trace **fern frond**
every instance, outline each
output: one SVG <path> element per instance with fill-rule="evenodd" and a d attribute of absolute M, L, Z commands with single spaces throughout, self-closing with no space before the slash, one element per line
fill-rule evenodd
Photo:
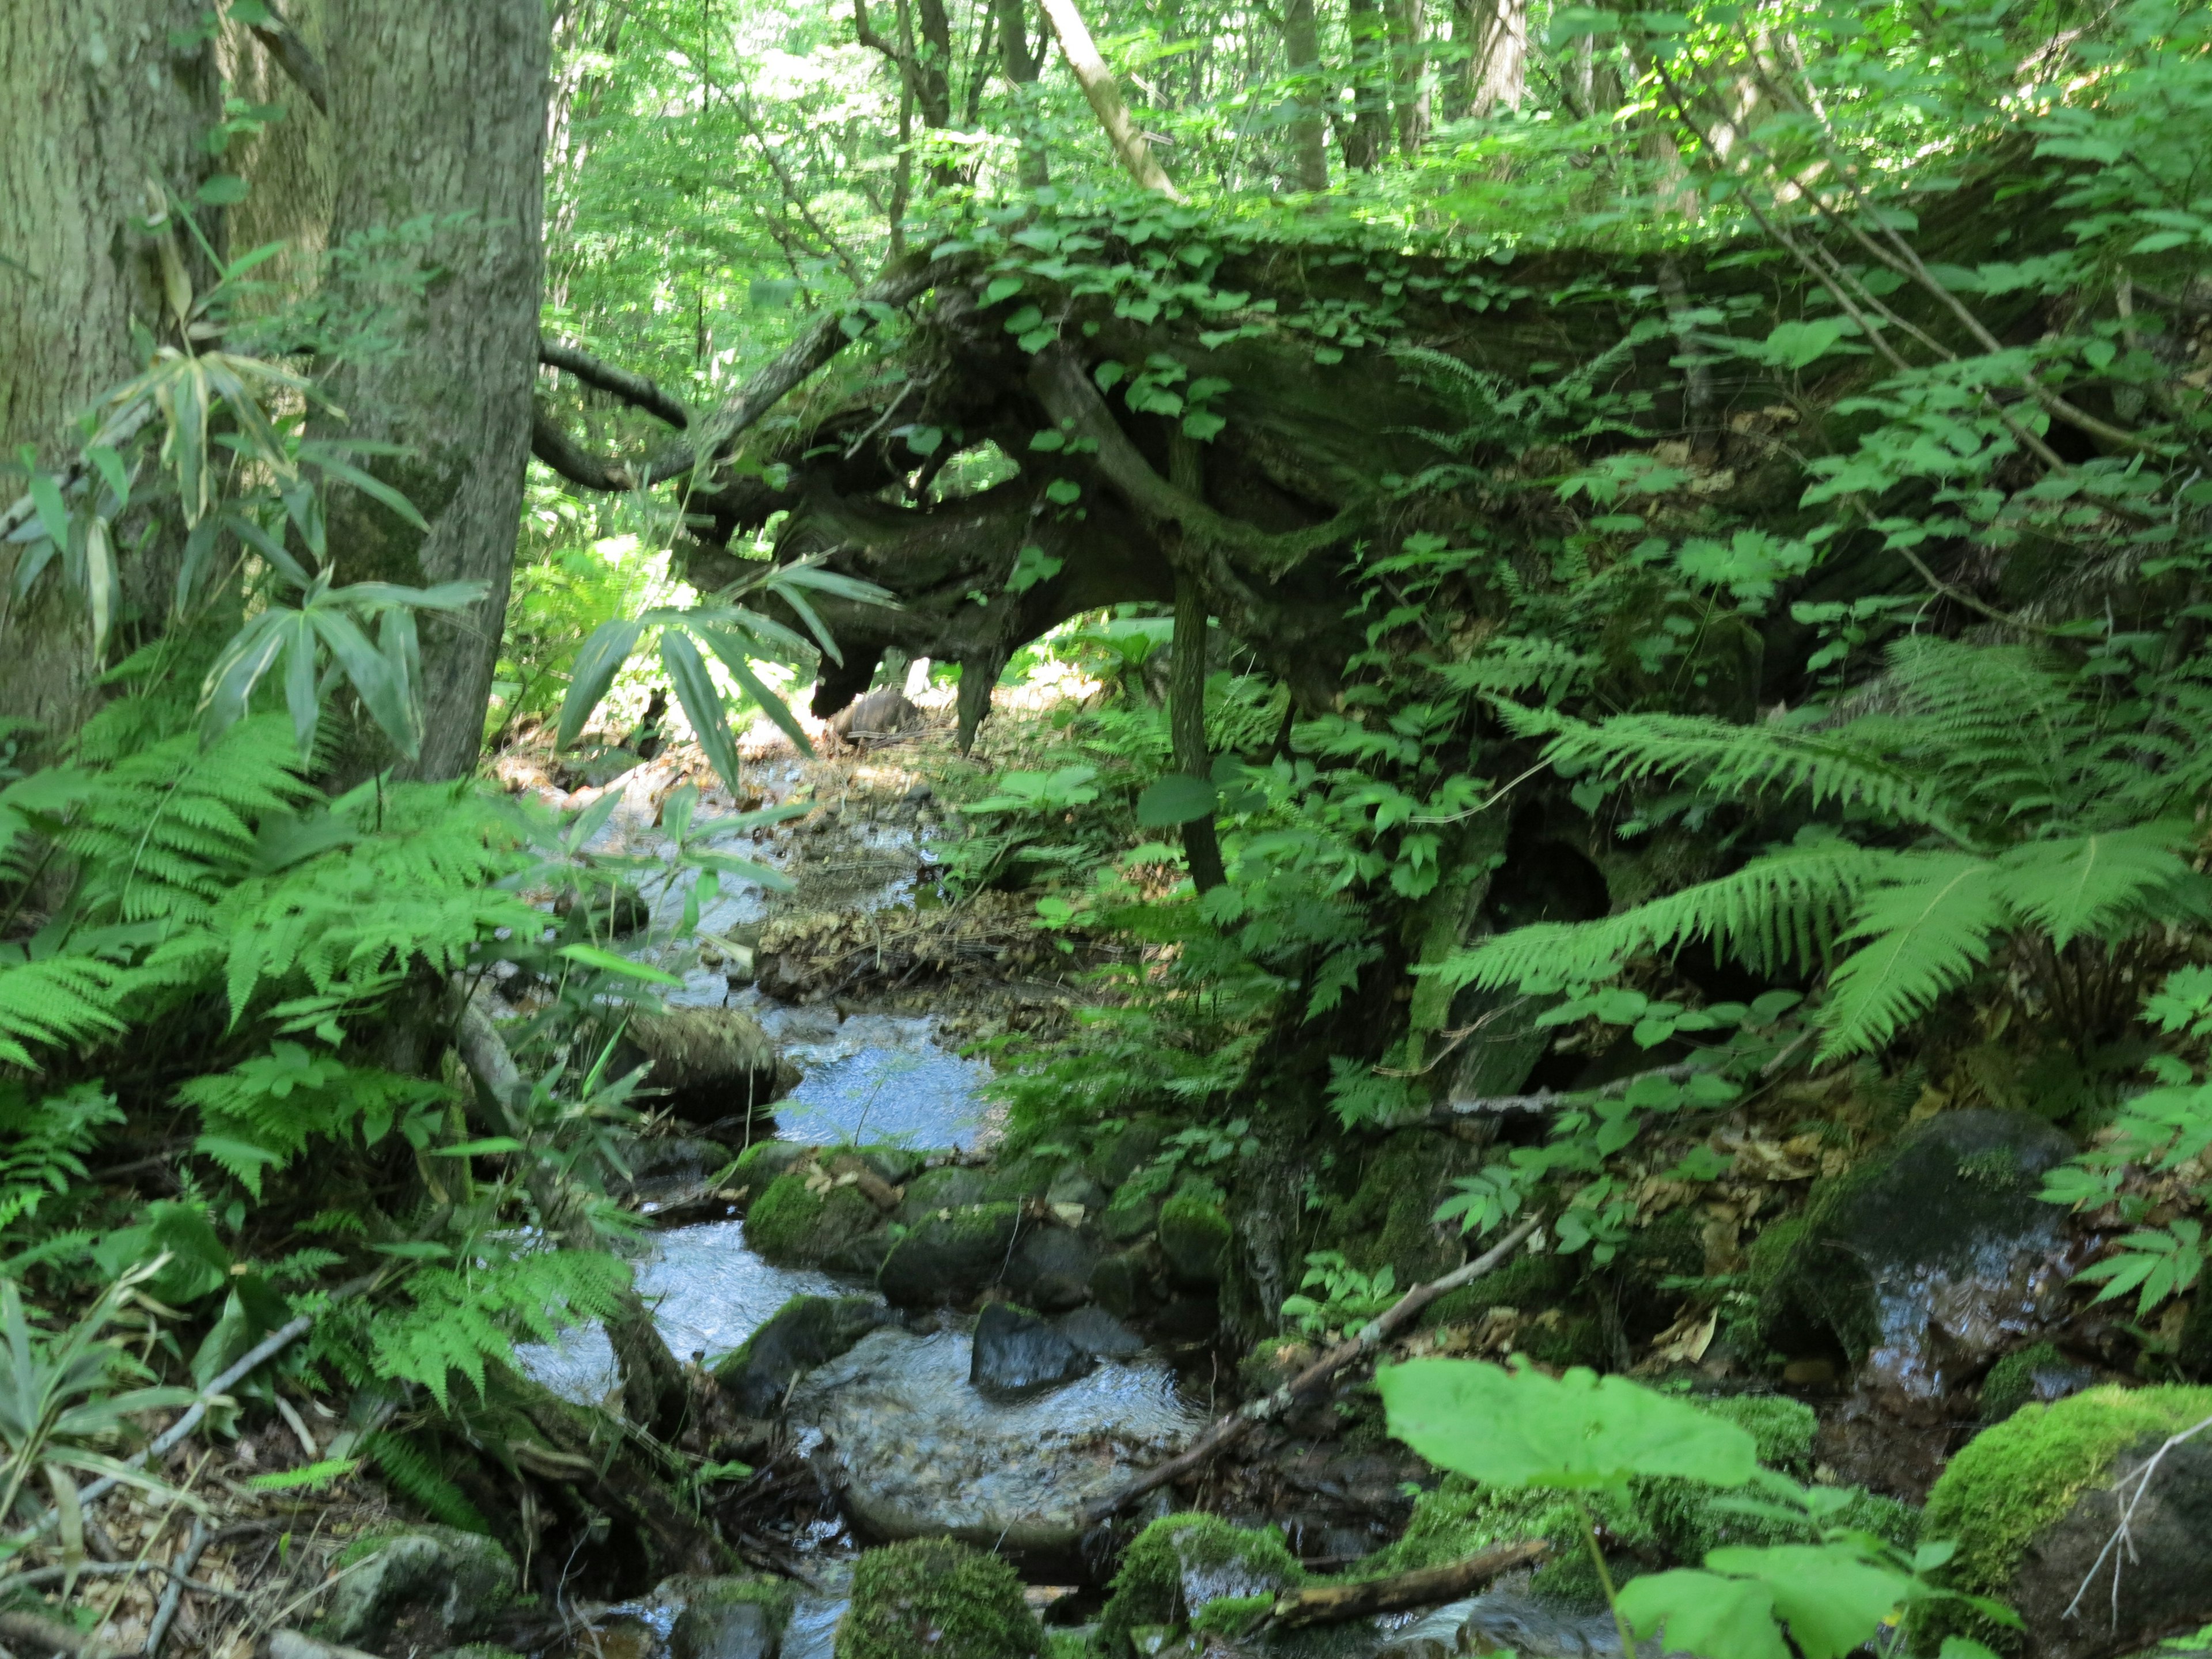
<path fill-rule="evenodd" d="M 541 1250 L 502 1260 L 452 1268 L 426 1266 L 410 1275 L 405 1285 L 415 1304 L 406 1310 L 381 1315 L 369 1332 L 374 1365 L 380 1376 L 420 1383 L 446 1408 L 453 1373 L 459 1372 L 483 1394 L 487 1364 L 511 1364 L 515 1340 L 553 1340 L 562 1328 L 580 1320 L 611 1316 L 630 1276 L 628 1266 L 611 1255 L 594 1251 Z"/>
<path fill-rule="evenodd" d="M 388 1431 L 379 1431 L 365 1437 L 360 1449 L 377 1467 L 392 1487 L 436 1521 L 460 1530 L 489 1534 L 492 1528 L 458 1486 L 443 1474 L 435 1457 L 407 1437 Z"/>
<path fill-rule="evenodd" d="M 41 1068 L 31 1046 L 58 1047 L 121 1035 L 127 1028 L 118 1012 L 130 971 L 116 963 L 88 955 L 67 955 L 0 965 L 0 1061 L 35 1072 Z"/>
<path fill-rule="evenodd" d="M 1683 778 L 1707 796 L 1734 798 L 1765 793 L 1805 794 L 1812 804 L 1862 807 L 1894 821 L 1934 830 L 1956 840 L 1952 816 L 1924 774 L 1904 767 L 1844 731 L 1817 732 L 1766 724 L 1739 725 L 1710 717 L 1647 714 L 1619 714 L 1595 725 L 1502 701 L 1495 705 L 1504 723 L 1522 738 L 1549 737 L 1543 757 L 1555 765 L 1565 761 L 1622 779 Z"/>
<path fill-rule="evenodd" d="M 83 1158 L 96 1144 L 100 1128 L 124 1120 L 112 1097 L 95 1085 L 83 1084 L 32 1102 L 20 1085 L 0 1085 L 0 1229 L 36 1211 L 46 1197 L 65 1192 L 72 1182 L 87 1177 Z"/>
<path fill-rule="evenodd" d="M 2191 824 L 2168 821 L 2113 831 L 2026 844 L 2003 855 L 1999 865 L 1997 891 L 2013 913 L 2045 932 L 2057 950 L 2083 933 L 2106 938 L 2142 927 L 2157 900 L 2170 920 L 2203 914 L 2208 884 L 2178 850 L 2193 838 Z"/>
<path fill-rule="evenodd" d="M 1577 923 L 1540 923 L 1510 930 L 1450 955 L 1437 969 L 1453 985 L 1543 992 L 1608 980 L 1636 955 L 1677 949 L 1692 940 L 1710 939 L 1760 973 L 1771 973 L 1789 963 L 1816 963 L 1848 923 L 1863 894 L 1890 873 L 1899 855 L 1822 838 L 1768 854 L 1734 872 L 1598 921 Z"/>
<path fill-rule="evenodd" d="M 1826 1031 L 1820 1054 L 1822 1059 L 1870 1050 L 1887 1042 L 1902 1024 L 1967 980 L 1988 958 L 1994 937 L 2010 920 L 1993 861 L 1956 854 L 1904 854 L 1910 875 L 1873 890 L 1853 921 L 1849 936 L 1870 941 L 1837 966 L 1820 1017 Z"/>

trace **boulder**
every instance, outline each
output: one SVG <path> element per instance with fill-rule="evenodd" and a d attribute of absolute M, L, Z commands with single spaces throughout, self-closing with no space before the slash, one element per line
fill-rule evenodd
<path fill-rule="evenodd" d="M 2072 1154 L 2073 1143 L 2052 1125 L 2023 1113 L 1975 1110 L 1941 1114 L 1820 1192 L 1760 1299 L 1758 1334 L 1786 1358 L 1841 1351 L 1875 1398 L 1895 1409 L 1930 1405 L 2058 1312 L 2066 1279 L 2062 1212 L 2038 1197 L 2045 1172 Z"/>
<path fill-rule="evenodd" d="M 799 1082 L 798 1070 L 782 1059 L 757 1022 L 742 1010 L 727 1007 L 678 1007 L 658 1013 L 635 1013 L 628 1023 L 627 1036 L 651 1064 L 650 1085 L 671 1091 L 671 1106 L 678 1116 L 696 1123 L 718 1124 L 734 1119 L 740 1124 L 786 1093 Z"/>
<path fill-rule="evenodd" d="M 1103 1309 L 1094 1305 L 1085 1305 L 1063 1315 L 1054 1322 L 1056 1328 L 1078 1348 L 1097 1358 L 1117 1360 L 1131 1358 L 1144 1349 L 1144 1340 Z"/>
<path fill-rule="evenodd" d="M 837 735 L 847 739 L 890 736 L 920 725 L 921 713 L 898 687 L 882 687 L 857 698 L 831 717 L 830 726 Z"/>
<path fill-rule="evenodd" d="M 837 1185 L 817 1166 L 796 1169 L 778 1176 L 750 1205 L 744 1222 L 746 1243 L 770 1264 L 785 1267 L 820 1266 L 882 1224 L 879 1210 L 855 1184 Z"/>
<path fill-rule="evenodd" d="M 918 1539 L 863 1553 L 854 1571 L 850 1607 L 836 1634 L 836 1659 L 1037 1659 L 1044 1650 L 1044 1634 L 1025 1599 L 1023 1584 L 1011 1566 L 994 1556 L 948 1539 Z"/>
<path fill-rule="evenodd" d="M 2212 1537 L 2212 1430 L 2177 1445 L 2171 1439 L 2212 1419 L 2212 1389 L 2172 1386 L 2133 1389 L 2104 1385 L 2046 1405 L 2031 1402 L 1979 1435 L 1954 1456 L 1931 1492 L 1923 1521 L 1928 1536 L 1955 1540 L 1959 1549 L 1940 1576 L 1949 1589 L 1999 1597 L 2021 1614 L 2027 1628 L 2019 1637 L 1972 1626 L 1970 1612 L 1956 1602 L 1922 1603 L 1914 1620 L 1916 1650 L 1934 1652 L 1945 1635 L 1970 1632 L 2031 1659 L 2097 1659 L 2154 1648 L 2163 1638 L 2212 1624 L 2212 1572 L 2207 1572 L 2206 1540 Z M 2110 1548 L 2122 1504 L 2136 1498 L 2125 1548 Z M 2157 1464 L 2146 1484 L 2140 1475 L 2154 1457 Z M 2079 1593 L 2081 1609 L 2067 1616 Z"/>
<path fill-rule="evenodd" d="M 668 1659 L 776 1659 L 782 1634 L 791 1618 L 794 1596 L 788 1582 L 763 1576 L 742 1575 L 672 1580 L 655 1594 L 655 1601 L 681 1602 L 666 1637 Z"/>
<path fill-rule="evenodd" d="M 2043 1342 L 2005 1357 L 1991 1368 L 1981 1387 L 1981 1413 L 1984 1423 L 1995 1424 L 2009 1417 L 2023 1405 L 2032 1402 L 2048 1404 L 2094 1386 L 2096 1373 L 2088 1366 L 2066 1358 L 2052 1343 Z"/>
<path fill-rule="evenodd" d="M 1177 1626 L 1201 1617 L 1207 1604 L 1218 1601 L 1249 1602 L 1264 1596 L 1270 1603 L 1280 1591 L 1305 1583 L 1306 1573 L 1274 1528 L 1244 1528 L 1208 1514 L 1186 1513 L 1164 1516 L 1145 1528 L 1125 1552 L 1102 1618 L 1098 1646 L 1104 1654 L 1127 1654 L 1139 1630 Z"/>
<path fill-rule="evenodd" d="M 372 1640 L 381 1647 L 416 1648 L 428 1652 L 451 1645 L 450 1638 L 466 1638 L 481 1631 L 514 1594 L 518 1570 L 506 1550 L 492 1538 L 443 1526 L 421 1525 L 357 1542 L 338 1559 L 343 1575 L 333 1587 L 316 1633 L 321 1639 L 345 1647 Z"/>
<path fill-rule="evenodd" d="M 1090 1285 L 1091 1295 L 1103 1308 L 1119 1319 L 1133 1317 L 1147 1301 L 1152 1267 L 1149 1253 L 1142 1249 L 1132 1249 L 1104 1256 L 1093 1272 Z"/>
<path fill-rule="evenodd" d="M 910 1227 L 941 1210 L 965 1208 L 985 1201 L 988 1180 L 981 1170 L 957 1165 L 943 1165 L 919 1172 L 908 1182 L 896 1218 Z"/>
<path fill-rule="evenodd" d="M 872 1297 L 794 1297 L 735 1351 L 713 1365 L 713 1375 L 726 1398 L 744 1416 L 764 1419 L 777 1408 L 795 1377 L 846 1352 L 864 1335 L 889 1321 L 889 1310 Z"/>
<path fill-rule="evenodd" d="M 1157 1194 L 1138 1194 L 1127 1189 L 1115 1194 L 1100 1216 L 1100 1228 L 1108 1240 L 1120 1246 L 1134 1243 L 1153 1231 L 1159 1213 L 1160 1200 Z"/>
<path fill-rule="evenodd" d="M 1181 1196 L 1170 1200 L 1162 1207 L 1158 1225 L 1158 1242 L 1172 1279 L 1187 1286 L 1206 1286 L 1219 1283 L 1233 1235 L 1229 1221 L 1218 1206 L 1198 1197 Z"/>
<path fill-rule="evenodd" d="M 1023 1237 L 1003 1276 L 1009 1291 L 1022 1302 L 1048 1311 L 1060 1311 L 1078 1306 L 1090 1298 L 1090 1281 L 1105 1251 L 1097 1240 L 1083 1232 L 1055 1225 L 1034 1228 Z"/>
<path fill-rule="evenodd" d="M 1030 1312 L 1006 1303 L 993 1303 L 983 1310 L 974 1331 L 969 1383 L 988 1398 L 1004 1402 L 1031 1397 L 1088 1374 L 1096 1361 L 1056 1327 Z"/>
<path fill-rule="evenodd" d="M 1106 1188 L 1097 1182 L 1079 1162 L 1064 1164 L 1049 1182 L 1044 1197 L 1048 1205 L 1056 1209 L 1066 1205 L 1079 1207 L 1088 1212 L 1096 1212 L 1106 1207 L 1109 1194 Z"/>
<path fill-rule="evenodd" d="M 925 1306 L 967 1302 L 999 1279 L 1011 1258 L 1021 1226 L 1021 1206 L 1009 1202 L 971 1206 L 934 1212 L 922 1218 L 893 1245 L 878 1273 L 878 1285 L 886 1297 L 897 1306 Z"/>
<path fill-rule="evenodd" d="M 1119 1188 L 1152 1160 L 1166 1138 L 1168 1126 L 1158 1118 L 1137 1118 L 1101 1139 L 1087 1164 L 1092 1174 L 1108 1188 Z"/>

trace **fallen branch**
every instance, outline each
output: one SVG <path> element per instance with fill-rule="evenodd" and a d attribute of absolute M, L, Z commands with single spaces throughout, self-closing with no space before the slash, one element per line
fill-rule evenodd
<path fill-rule="evenodd" d="M 210 1588 L 197 1585 L 189 1577 L 216 1534 L 203 1518 L 196 1518 L 185 1547 L 173 1561 L 171 1580 L 164 1590 L 141 1651 L 146 1659 L 158 1659 L 187 1588 Z"/>
<path fill-rule="evenodd" d="M 40 1653 L 74 1656 L 107 1656 L 116 1651 L 91 1635 L 36 1613 L 22 1611 L 0 1611 L 0 1637 L 12 1643 L 20 1643 Z"/>
<path fill-rule="evenodd" d="M 1085 1506 L 1085 1523 L 1093 1524 L 1115 1513 L 1145 1494 L 1194 1472 L 1256 1427 L 1287 1412 L 1296 1401 L 1355 1362 L 1374 1355 L 1398 1332 L 1439 1297 L 1494 1270 L 1534 1231 L 1542 1219 L 1533 1213 L 1513 1228 L 1491 1249 L 1449 1274 L 1411 1290 L 1391 1308 L 1277 1389 L 1218 1420 L 1187 1451 L 1139 1476 L 1121 1488 Z"/>
<path fill-rule="evenodd" d="M 1273 1627 L 1293 1627 L 1346 1621 L 1366 1616 L 1441 1605 L 1461 1599 L 1504 1572 L 1533 1563 L 1549 1552 L 1549 1540 L 1538 1539 L 1497 1547 L 1458 1562 L 1361 1582 L 1317 1585 L 1285 1592 L 1277 1601 L 1267 1623 Z"/>
<path fill-rule="evenodd" d="M 1615 1097 L 1638 1083 L 1649 1080 L 1681 1081 L 1701 1069 L 1696 1063 L 1687 1061 L 1635 1073 L 1593 1088 L 1560 1091 L 1546 1088 L 1524 1095 L 1451 1097 L 1431 1113 L 1431 1122 L 1447 1122 L 1456 1117 L 1482 1114 L 1538 1113 L 1560 1109 L 1583 1102 Z"/>

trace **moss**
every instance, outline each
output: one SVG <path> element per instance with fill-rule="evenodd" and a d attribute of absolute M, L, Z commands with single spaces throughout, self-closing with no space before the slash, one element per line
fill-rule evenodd
<path fill-rule="evenodd" d="M 1984 1377 L 1981 1392 L 1981 1415 L 1985 1424 L 1996 1424 L 2009 1417 L 2021 1407 L 2033 1401 L 2047 1401 L 2084 1387 L 2094 1376 L 2086 1368 L 2069 1363 L 2054 1345 L 2045 1340 L 2000 1359 Z"/>
<path fill-rule="evenodd" d="M 1757 1442 L 1759 1461 L 1764 1465 L 1800 1479 L 1809 1478 L 1813 1471 L 1813 1445 L 1819 1425 L 1816 1413 L 1801 1401 L 1781 1395 L 1741 1395 L 1694 1399 L 1693 1403 L 1711 1414 L 1725 1419 L 1750 1432 Z"/>
<path fill-rule="evenodd" d="M 879 1219 L 872 1204 L 855 1187 L 834 1188 L 820 1194 L 810 1188 L 806 1176 L 796 1170 L 778 1176 L 752 1205 L 744 1220 L 745 1241 L 766 1260 L 781 1266 L 809 1265 L 820 1261 L 843 1243 L 876 1227 Z"/>
<path fill-rule="evenodd" d="M 1520 1347 L 1534 1361 L 1547 1366 L 1563 1368 L 1581 1365 L 1601 1369 L 1611 1357 L 1601 1322 L 1594 1316 L 1571 1315 L 1552 1323 L 1539 1322 L 1521 1333 Z"/>
<path fill-rule="evenodd" d="M 1235 1639 L 1246 1634 L 1271 1612 L 1277 1597 L 1264 1595 L 1221 1597 L 1209 1602 L 1191 1619 L 1194 1632 Z"/>
<path fill-rule="evenodd" d="M 1588 1553 L 1583 1510 L 1575 1499 L 1554 1489 L 1532 1488 L 1506 1490 L 1483 1487 L 1458 1476 L 1449 1476 L 1438 1487 L 1419 1495 L 1405 1532 L 1395 1543 L 1360 1564 L 1354 1576 L 1362 1579 L 1445 1565 L 1492 1547 L 1540 1537 L 1550 1540 L 1552 1553 L 1531 1582 L 1532 1591 L 1586 1610 L 1604 1605 L 1603 1591 Z M 1657 1540 L 1632 1499 L 1625 1494 L 1586 1493 L 1589 1511 L 1611 1536 L 1632 1551 L 1652 1551 Z M 1607 1563 L 1617 1582 L 1632 1574 L 1636 1564 L 1632 1556 Z"/>
<path fill-rule="evenodd" d="M 1045 1633 L 1044 1659 L 1095 1659 L 1096 1652 L 1088 1632 L 1084 1630 L 1048 1630 Z"/>
<path fill-rule="evenodd" d="M 678 1591 L 684 1602 L 668 1633 L 668 1659 L 713 1659 L 726 1652 L 752 1652 L 764 1638 L 772 1648 L 787 1626 L 795 1607 L 795 1593 L 790 1582 L 763 1576 L 736 1576 L 679 1578 L 662 1588 Z"/>
<path fill-rule="evenodd" d="M 1230 1223 L 1217 1206 L 1194 1197 L 1176 1197 L 1163 1206 L 1157 1229 L 1160 1246 L 1176 1278 L 1195 1285 L 1218 1282 L 1233 1235 Z"/>
<path fill-rule="evenodd" d="M 1100 1623 L 1099 1648 L 1110 1659 L 1125 1659 L 1131 1650 L 1131 1632 L 1142 1626 L 1170 1625 L 1199 1610 L 1184 1607 L 1186 1577 L 1219 1585 L 1216 1595 L 1200 1600 L 1201 1609 L 1211 1600 L 1251 1598 L 1255 1591 L 1272 1591 L 1304 1583 L 1307 1575 L 1279 1534 L 1271 1529 L 1247 1529 L 1207 1514 L 1185 1513 L 1164 1517 L 1146 1527 L 1125 1552 Z"/>
<path fill-rule="evenodd" d="M 1533 1314 L 1559 1304 L 1571 1293 L 1581 1273 L 1577 1259 L 1553 1253 L 1521 1254 L 1504 1266 L 1438 1299 L 1425 1312 L 1421 1323 L 1427 1327 L 1474 1321 L 1492 1307 L 1503 1306 Z"/>
<path fill-rule="evenodd" d="M 799 1164 L 814 1158 L 816 1149 L 781 1140 L 769 1139 L 753 1142 L 738 1155 L 730 1177 L 735 1184 L 752 1187 L 757 1194 L 764 1192 L 766 1185 Z"/>
<path fill-rule="evenodd" d="M 1005 1561 L 950 1539 L 917 1539 L 862 1554 L 854 1571 L 850 1608 L 840 1626 L 835 1647 L 836 1659 L 1038 1659 L 1044 1647 L 1043 1632 L 1024 1600 L 1022 1582 Z"/>
<path fill-rule="evenodd" d="M 2047 1406 L 2031 1402 L 1977 1437 L 1954 1456 L 1930 1493 L 1923 1523 L 1929 1537 L 1954 1540 L 1959 1548 L 1942 1576 L 1948 1587 L 1971 1593 L 2002 1595 L 2032 1540 L 2066 1514 L 2081 1492 L 2102 1482 L 2119 1454 L 2139 1443 L 2163 1438 L 2212 1415 L 2212 1388 L 2165 1387 L 2136 1389 L 2106 1385 Z M 1960 1616 L 1941 1605 L 1916 1622 L 1916 1632 L 1932 1647 L 1935 1638 L 1959 1627 Z"/>
<path fill-rule="evenodd" d="M 1423 1130 L 1393 1135 L 1367 1162 L 1356 1190 L 1330 1207 L 1322 1231 L 1322 1246 L 1340 1250 L 1352 1266 L 1370 1273 L 1389 1265 L 1401 1287 L 1425 1282 L 1447 1271 L 1461 1259 L 1458 1243 L 1440 1235 L 1433 1220 L 1436 1206 L 1449 1191 L 1450 1180 L 1476 1152 L 1465 1143 Z"/>

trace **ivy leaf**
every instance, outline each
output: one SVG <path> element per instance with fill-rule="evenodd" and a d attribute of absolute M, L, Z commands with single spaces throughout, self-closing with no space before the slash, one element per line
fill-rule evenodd
<path fill-rule="evenodd" d="M 1557 1380 L 1533 1369 L 1514 1370 L 1470 1360 L 1417 1359 L 1379 1371 L 1376 1382 L 1387 1407 L 1389 1432 L 1433 1463 L 1489 1485 L 1509 1486 L 1538 1485 L 1571 1489 L 1618 1488 L 1634 1475 L 1693 1479 L 1719 1486 L 1741 1486 L 1758 1474 L 1756 1442 L 1739 1426 L 1627 1381 L 1576 1367 Z"/>

